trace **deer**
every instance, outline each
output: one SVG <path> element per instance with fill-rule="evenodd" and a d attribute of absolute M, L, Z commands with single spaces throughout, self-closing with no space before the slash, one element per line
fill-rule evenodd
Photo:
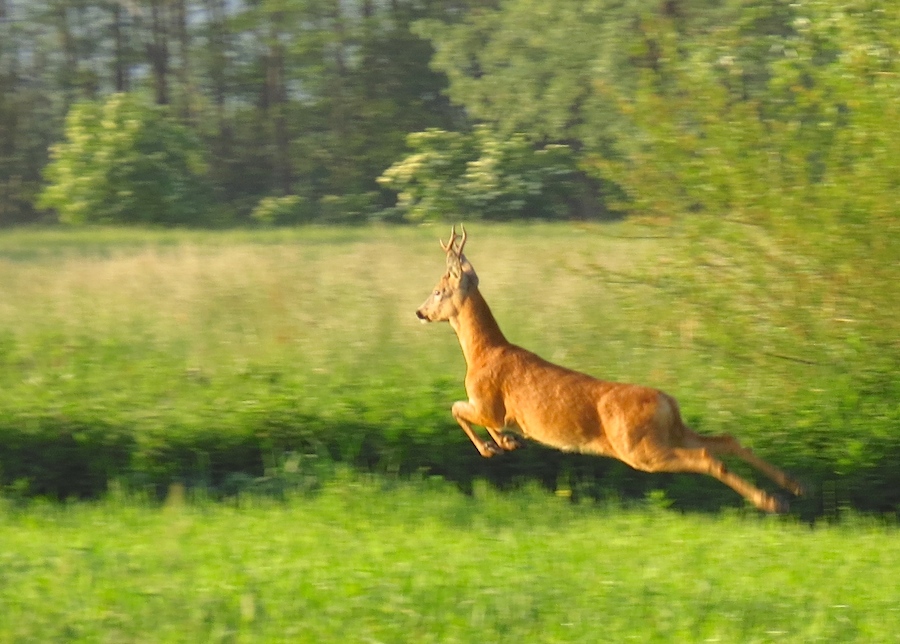
<path fill-rule="evenodd" d="M 460 239 L 453 225 L 448 243 L 439 240 L 446 257 L 446 271 L 416 314 L 422 323 L 448 321 L 457 336 L 466 363 L 465 388 L 469 400 L 453 402 L 450 412 L 483 458 L 490 458 L 526 445 L 519 436 L 560 450 L 616 458 L 638 471 L 705 474 L 718 479 L 763 512 L 782 513 L 789 511 L 788 502 L 757 487 L 727 469 L 720 457 L 729 456 L 741 459 L 796 496 L 804 495 L 804 488 L 784 472 L 754 454 L 729 434 L 710 436 L 694 432 L 683 422 L 676 399 L 652 387 L 603 380 L 550 362 L 507 340 L 479 289 L 479 277 L 463 252 L 468 237 L 463 225 Z M 480 438 L 472 426 L 485 427 L 491 440 Z"/>

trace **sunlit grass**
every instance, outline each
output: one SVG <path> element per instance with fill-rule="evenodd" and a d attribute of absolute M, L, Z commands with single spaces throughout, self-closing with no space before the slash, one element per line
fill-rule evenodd
<path fill-rule="evenodd" d="M 257 372 L 285 378 L 310 393 L 304 405 L 309 411 L 326 412 L 318 402 L 338 403 L 326 392 L 362 381 L 376 383 L 390 373 L 409 386 L 460 373 L 461 357 L 448 328 L 423 329 L 412 314 L 444 267 L 437 239 L 443 230 L 384 229 L 343 233 L 314 230 L 303 233 L 250 236 L 232 233 L 196 234 L 100 232 L 96 237 L 77 232 L 74 240 L 55 233 L 12 233 L 0 247 L 0 282 L 4 291 L 0 319 L 7 362 L 20 369 L 8 370 L 5 391 L 9 405 L 29 404 L 35 396 L 61 406 L 87 387 L 97 403 L 117 404 L 113 393 L 127 388 L 138 400 L 184 399 L 188 405 L 204 395 L 190 384 L 202 381 L 207 392 L 247 388 L 241 379 Z M 591 284 L 593 277 L 578 270 L 578 265 L 602 256 L 615 265 L 633 264 L 634 258 L 592 232 L 548 227 L 505 241 L 505 229 L 490 228 L 473 234 L 472 257 L 484 275 L 485 289 L 512 337 L 573 365 L 614 376 L 628 375 L 620 359 L 608 360 L 605 345 L 617 341 L 586 326 L 585 309 L 602 305 L 613 313 L 617 296 Z M 23 260 L 20 256 L 30 247 L 34 252 Z M 619 323 L 615 336 L 628 327 Z"/>
<path fill-rule="evenodd" d="M 0 453 L 5 460 L 0 498 L 0 641 L 596 642 L 600 641 L 891 642 L 900 627 L 895 576 L 900 564 L 896 524 L 856 518 L 844 508 L 863 494 L 890 503 L 896 492 L 896 323 L 882 309 L 897 286 L 876 276 L 841 282 L 823 267 L 792 258 L 780 275 L 737 238 L 698 247 L 699 226 L 628 222 L 614 225 L 471 226 L 467 253 L 507 337 L 552 359 L 599 376 L 660 386 L 678 397 L 688 420 L 703 431 L 728 431 L 817 486 L 808 515 L 841 516 L 838 525 L 759 517 L 739 509 L 705 517 L 661 508 L 684 497 L 689 507 L 713 493 L 741 502 L 724 487 L 686 475 L 661 479 L 649 505 L 590 503 L 576 461 L 559 467 L 559 497 L 530 487 L 504 495 L 477 481 L 471 498 L 427 473 L 450 462 L 457 472 L 512 468 L 514 480 L 529 479 L 555 455 L 530 449 L 483 463 L 449 416 L 449 405 L 461 396 L 464 363 L 448 326 L 422 326 L 413 314 L 444 268 L 438 228 L 304 229 L 285 231 L 6 230 L 0 236 Z M 389 475 L 370 479 L 335 468 L 316 447 L 325 442 L 351 462 L 374 432 L 385 439 L 372 467 Z M 106 473 L 119 482 L 100 502 L 26 501 L 46 478 L 95 493 Z M 155 503 L 155 491 L 171 480 L 186 481 L 188 502 Z M 305 452 L 280 453 L 280 433 L 296 432 Z M 118 443 L 127 454 L 119 465 L 91 458 Z M 621 496 L 628 475 L 616 470 L 605 496 Z M 395 472 L 414 472 L 427 455 L 430 465 L 407 484 Z M 226 472 L 249 465 L 252 475 L 229 483 Z M 75 455 L 87 465 L 70 471 Z"/>
<path fill-rule="evenodd" d="M 0 238 L 0 321 L 7 360 L 20 363 L 26 374 L 10 372 L 7 393 L 23 382 L 42 383 L 55 378 L 63 396 L 76 367 L 112 382 L 122 382 L 122 368 L 142 358 L 156 363 L 162 371 L 227 379 L 255 367 L 286 371 L 290 377 L 313 383 L 330 374 L 343 382 L 352 374 L 374 375 L 388 365 L 430 376 L 460 372 L 461 359 L 449 328 L 421 328 L 412 314 L 444 267 L 437 241 L 443 228 L 339 231 L 185 233 L 102 230 L 96 233 L 14 232 Z M 641 381 L 669 388 L 705 391 L 729 405 L 755 404 L 754 389 L 786 366 L 775 359 L 749 372 L 720 354 L 735 347 L 717 347 L 708 313 L 696 310 L 707 300 L 654 284 L 652 277 L 662 275 L 671 282 L 686 278 L 677 265 L 682 238 L 632 225 L 604 227 L 529 226 L 522 229 L 475 225 L 468 254 L 482 277 L 482 289 L 510 338 L 551 358 L 605 377 Z M 720 320 L 719 330 L 743 328 L 744 320 Z M 737 347 L 759 360 L 759 347 Z M 732 371 L 742 371 L 751 385 L 733 379 Z M 809 356 L 803 347 L 794 347 L 797 354 Z"/>
<path fill-rule="evenodd" d="M 0 641 L 119 641 L 142 642 L 253 641 L 364 642 L 594 642 L 598 641 L 847 642 L 891 642 L 900 626 L 896 597 L 900 549 L 896 528 L 862 520 L 812 528 L 785 520 L 681 515 L 670 511 L 572 503 L 531 489 L 504 495 L 482 486 L 469 498 L 434 480 L 404 485 L 345 475 L 315 495 L 278 502 L 246 496 L 229 503 L 171 501 L 161 507 L 131 498 L 108 498 L 104 502 L 0 508 Z"/>
<path fill-rule="evenodd" d="M 262 231 L 18 230 L 0 232 L 0 424 L 12 445 L 39 431 L 52 433 L 75 425 L 75 442 L 86 438 L 85 427 L 108 427 L 122 437 L 133 468 L 159 482 L 168 477 L 211 480 L 287 422 L 300 433 L 307 419 L 316 419 L 348 455 L 365 449 L 327 429 L 357 423 L 391 438 L 393 453 L 377 455 L 379 469 L 403 469 L 411 449 L 426 450 L 437 432 L 449 432 L 454 459 L 477 458 L 449 416 L 450 403 L 463 395 L 464 364 L 455 338 L 447 325 L 422 326 L 413 314 L 445 267 L 437 240 L 449 230 L 433 227 L 313 228 Z M 770 459 L 813 481 L 865 471 L 858 483 L 896 489 L 886 477 L 900 460 L 896 451 L 898 322 L 872 303 L 888 301 L 899 287 L 879 274 L 866 286 L 858 273 L 843 281 L 830 269 L 737 225 L 710 227 L 698 219 L 669 224 L 635 221 L 612 224 L 471 225 L 467 254 L 481 277 L 481 288 L 509 339 L 550 359 L 601 377 L 653 385 L 676 395 L 689 422 L 704 432 L 731 432 Z M 834 510 L 861 495 L 837 483 L 818 498 Z M 40 473 L 9 474 L 6 483 L 28 487 Z M 226 462 L 215 462 L 215 452 L 231 449 Z"/>

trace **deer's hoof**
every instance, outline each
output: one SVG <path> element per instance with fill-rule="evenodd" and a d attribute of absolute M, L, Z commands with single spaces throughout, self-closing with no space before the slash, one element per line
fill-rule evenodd
<path fill-rule="evenodd" d="M 501 437 L 500 446 L 505 450 L 510 451 L 524 447 L 525 443 L 518 436 L 507 434 L 503 434 Z"/>
<path fill-rule="evenodd" d="M 498 455 L 503 453 L 503 449 L 494 442 L 485 442 L 480 446 L 479 451 L 483 457 L 488 458 Z"/>
<path fill-rule="evenodd" d="M 803 484 L 794 480 L 791 480 L 790 483 L 789 491 L 798 497 L 803 497 L 808 495 L 809 491 L 807 487 Z"/>
<path fill-rule="evenodd" d="M 767 511 L 778 514 L 787 514 L 790 510 L 790 503 L 784 498 L 780 496 L 773 496 L 771 499 L 770 507 Z"/>

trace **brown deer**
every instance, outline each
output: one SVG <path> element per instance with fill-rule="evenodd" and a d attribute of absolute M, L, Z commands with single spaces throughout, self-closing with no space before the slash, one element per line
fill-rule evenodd
<path fill-rule="evenodd" d="M 804 492 L 800 484 L 741 445 L 730 435 L 703 436 L 694 432 L 683 423 L 676 400 L 662 391 L 644 386 L 605 381 L 553 364 L 526 350 L 507 341 L 478 288 L 479 279 L 463 252 L 467 238 L 464 227 L 459 240 L 453 227 L 448 244 L 440 243 L 446 254 L 447 270 L 416 314 L 422 322 L 449 321 L 458 338 L 467 364 L 465 383 L 468 400 L 453 403 L 452 414 L 483 457 L 490 457 L 523 446 L 521 440 L 503 430 L 514 430 L 525 437 L 562 450 L 617 458 L 635 469 L 650 472 L 692 472 L 713 476 L 746 498 L 761 511 L 787 512 L 787 503 L 730 472 L 716 456 L 727 455 L 742 459 L 797 496 Z M 473 424 L 485 427 L 493 440 L 482 440 L 473 430 Z"/>

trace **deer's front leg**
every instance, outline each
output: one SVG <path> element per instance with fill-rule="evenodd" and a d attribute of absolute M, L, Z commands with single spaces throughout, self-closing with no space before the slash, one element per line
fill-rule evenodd
<path fill-rule="evenodd" d="M 452 407 L 452 413 L 454 417 L 483 457 L 488 458 L 501 453 L 503 450 L 497 442 L 491 441 L 485 441 L 478 437 L 472 428 L 473 424 L 489 427 L 490 419 L 485 418 L 472 403 L 465 401 L 456 401 Z M 494 436 L 494 431 L 489 430 L 492 436 Z"/>

